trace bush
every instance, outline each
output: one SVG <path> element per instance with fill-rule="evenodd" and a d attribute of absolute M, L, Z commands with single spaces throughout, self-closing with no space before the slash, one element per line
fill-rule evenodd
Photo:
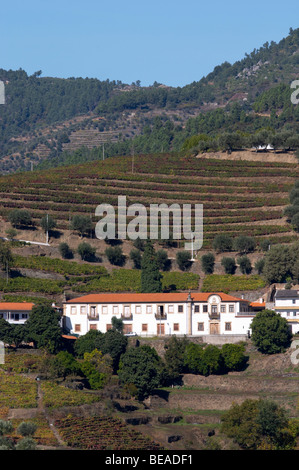
<path fill-rule="evenodd" d="M 254 251 L 256 245 L 255 240 L 251 237 L 247 236 L 243 235 L 245 236 L 240 236 L 235 239 L 233 244 L 235 251 L 239 252 L 240 253 L 249 253 Z"/>
<path fill-rule="evenodd" d="M 105 253 L 108 259 L 111 264 L 119 266 L 123 266 L 125 263 L 125 256 L 122 251 L 121 247 L 117 246 L 113 247 L 110 247 L 105 250 Z"/>
<path fill-rule="evenodd" d="M 32 225 L 32 220 L 30 212 L 25 209 L 15 209 L 9 213 L 8 219 L 11 224 L 15 227 L 21 227 L 25 226 Z"/>
<path fill-rule="evenodd" d="M 242 274 L 250 274 L 252 270 L 252 268 L 250 260 L 245 254 L 244 256 L 240 257 L 237 261 L 239 265 L 240 271 L 241 269 Z"/>
<path fill-rule="evenodd" d="M 93 247 L 89 244 L 85 242 L 81 242 L 83 243 L 80 243 L 77 250 L 82 260 L 91 261 L 95 259 L 96 248 Z"/>
<path fill-rule="evenodd" d="M 168 257 L 168 255 L 166 251 L 162 249 L 156 252 L 156 257 L 159 269 L 163 271 L 167 271 L 170 269 L 171 265 L 171 261 Z"/>
<path fill-rule="evenodd" d="M 290 346 L 292 337 L 287 320 L 274 311 L 266 309 L 256 314 L 251 323 L 252 335 L 252 341 L 259 351 L 265 354 L 274 354 L 283 352 Z"/>
<path fill-rule="evenodd" d="M 69 259 L 73 258 L 73 253 L 69 246 L 66 242 L 61 242 L 59 246 L 59 251 L 61 255 L 64 259 Z"/>
<path fill-rule="evenodd" d="M 227 274 L 234 274 L 236 270 L 236 266 L 235 259 L 230 257 L 223 257 L 221 261 L 221 265 L 224 267 L 226 275 Z"/>
<path fill-rule="evenodd" d="M 191 266 L 192 265 L 191 256 L 190 252 L 186 251 L 181 251 L 177 253 L 176 258 L 176 259 L 179 269 L 183 271 L 187 271 Z"/>
<path fill-rule="evenodd" d="M 213 249 L 218 252 L 222 252 L 231 251 L 233 246 L 233 241 L 231 237 L 225 234 L 220 234 L 216 236 L 213 242 Z"/>
<path fill-rule="evenodd" d="M 141 263 L 142 257 L 140 251 L 141 250 L 136 249 L 132 249 L 130 253 L 130 258 L 133 262 L 135 270 L 136 269 L 141 269 Z"/>
<path fill-rule="evenodd" d="M 215 260 L 215 256 L 211 253 L 207 253 L 207 254 L 202 256 L 201 261 L 201 265 L 203 270 L 205 274 L 212 274 L 214 271 Z"/>

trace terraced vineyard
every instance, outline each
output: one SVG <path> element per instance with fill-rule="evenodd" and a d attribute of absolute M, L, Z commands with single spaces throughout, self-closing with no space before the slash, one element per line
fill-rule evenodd
<path fill-rule="evenodd" d="M 73 214 L 89 214 L 95 224 L 98 220 L 95 216 L 95 208 L 102 203 L 108 203 L 116 207 L 120 195 L 127 196 L 127 206 L 137 202 L 143 204 L 148 208 L 150 203 L 183 204 L 203 204 L 204 212 L 204 247 L 209 249 L 217 233 L 227 233 L 233 236 L 248 234 L 255 237 L 258 242 L 263 236 L 271 239 L 272 243 L 291 242 L 297 237 L 283 217 L 283 209 L 288 203 L 288 193 L 299 174 L 299 165 L 284 162 L 281 154 L 281 163 L 221 160 L 182 156 L 175 154 L 163 155 L 136 155 L 133 162 L 132 157 L 122 157 L 110 158 L 104 161 L 95 161 L 84 164 L 44 171 L 9 175 L 0 178 L 0 215 L 5 218 L 13 208 L 26 208 L 31 211 L 33 218 L 38 220 L 47 212 L 57 219 L 59 229 L 69 229 L 69 221 Z"/>

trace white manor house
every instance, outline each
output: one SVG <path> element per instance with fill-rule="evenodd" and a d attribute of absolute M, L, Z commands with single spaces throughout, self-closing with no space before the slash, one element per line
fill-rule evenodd
<path fill-rule="evenodd" d="M 148 336 L 186 335 L 191 336 L 221 335 L 233 335 L 250 336 L 250 324 L 256 312 L 265 308 L 265 302 L 251 302 L 247 300 L 222 293 L 184 293 L 111 293 L 91 294 L 69 300 L 63 303 L 63 324 L 66 331 L 72 335 L 83 335 L 93 328 L 105 333 L 112 325 L 112 318 L 115 317 L 123 320 L 125 334 L 129 335 Z"/>

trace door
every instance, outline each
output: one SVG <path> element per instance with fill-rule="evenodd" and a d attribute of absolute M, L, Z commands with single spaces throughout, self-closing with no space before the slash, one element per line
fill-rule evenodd
<path fill-rule="evenodd" d="M 165 326 L 162 322 L 162 324 L 157 324 L 157 335 L 165 335 Z"/>
<path fill-rule="evenodd" d="M 219 334 L 220 332 L 220 328 L 219 323 L 210 323 L 210 334 Z"/>

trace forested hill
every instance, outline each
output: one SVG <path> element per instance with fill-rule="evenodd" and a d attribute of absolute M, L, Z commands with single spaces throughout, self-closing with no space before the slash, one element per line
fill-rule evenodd
<path fill-rule="evenodd" d="M 298 119 L 294 109 L 290 107 L 290 83 L 299 77 L 299 28 L 290 31 L 288 36 L 277 43 L 270 41 L 232 65 L 227 62 L 217 66 L 209 75 L 183 87 L 173 88 L 155 82 L 151 87 L 142 87 L 138 81 L 130 85 L 115 81 L 86 78 L 73 78 L 61 79 L 42 76 L 41 70 L 30 76 L 23 70 L 13 71 L 0 70 L 0 78 L 5 84 L 6 104 L 0 106 L 0 171 L 4 173 L 27 169 L 42 162 L 54 167 L 77 153 L 79 161 L 89 158 L 98 158 L 102 153 L 102 144 L 106 144 L 106 155 L 128 153 L 135 144 L 137 152 L 180 150 L 192 136 L 203 132 L 209 134 L 224 130 L 239 130 L 251 132 L 270 124 L 262 117 L 252 117 L 252 113 L 261 114 L 272 112 L 272 126 L 279 128 L 284 125 L 292 126 Z M 273 122 L 275 114 L 279 111 L 278 115 L 284 118 Z"/>

